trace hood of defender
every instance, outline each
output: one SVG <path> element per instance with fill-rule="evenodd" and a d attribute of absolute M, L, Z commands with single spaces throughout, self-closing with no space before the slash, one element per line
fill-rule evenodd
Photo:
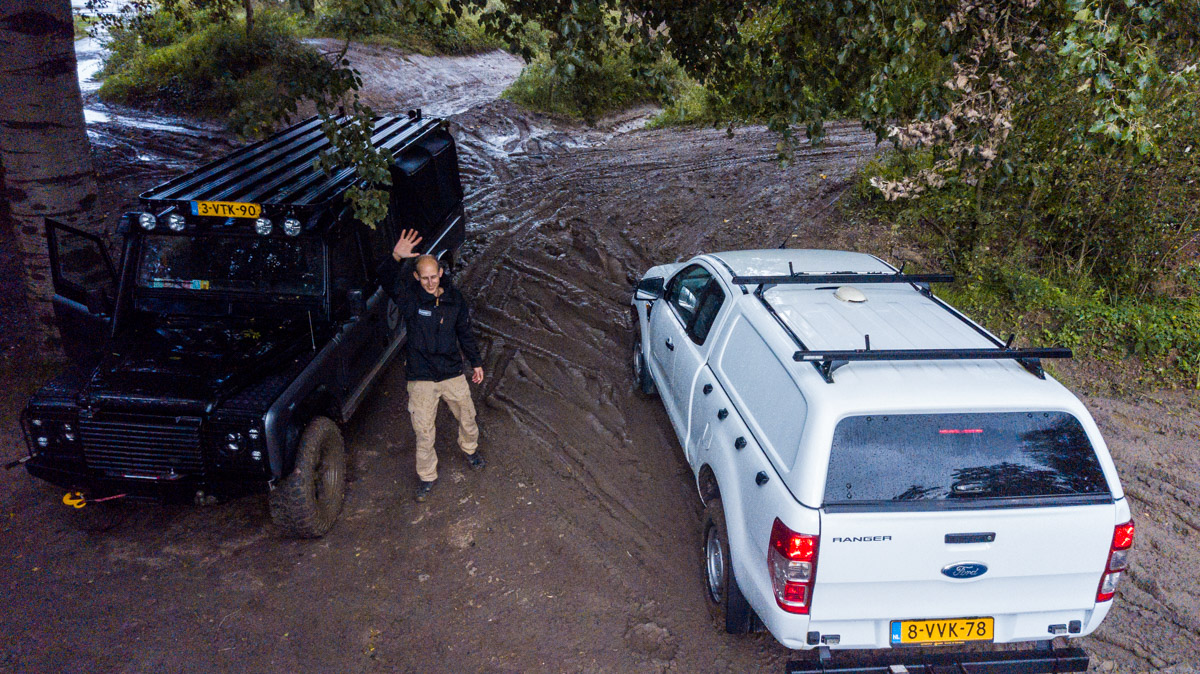
<path fill-rule="evenodd" d="M 168 406 L 180 412 L 197 413 L 210 411 L 216 404 L 275 369 L 308 343 L 308 324 L 304 319 L 205 317 L 158 317 L 115 338 L 101 356 L 82 392 L 87 399 L 106 408 L 147 410 L 151 407 Z"/>

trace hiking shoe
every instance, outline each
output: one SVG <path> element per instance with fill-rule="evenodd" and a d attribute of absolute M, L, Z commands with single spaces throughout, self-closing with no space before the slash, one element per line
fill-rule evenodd
<path fill-rule="evenodd" d="M 415 500 L 418 502 L 424 502 L 432 488 L 436 484 L 436 480 L 432 481 L 421 481 L 415 493 Z"/>
<path fill-rule="evenodd" d="M 481 470 L 486 464 L 486 462 L 478 450 L 475 453 L 467 455 L 467 460 L 470 466 L 474 470 Z"/>

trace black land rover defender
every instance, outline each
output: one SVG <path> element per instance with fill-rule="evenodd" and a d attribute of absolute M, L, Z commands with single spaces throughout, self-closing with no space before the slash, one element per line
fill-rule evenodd
<path fill-rule="evenodd" d="M 24 465 L 32 475 L 93 499 L 120 496 L 162 501 L 219 498 L 270 490 L 271 517 L 291 536 L 314 537 L 324 534 L 340 514 L 347 462 L 338 425 L 351 417 L 404 340 L 405 330 L 397 308 L 379 287 L 374 271 L 389 254 L 400 229 L 417 229 L 423 238 L 422 249 L 449 264 L 465 233 L 456 146 L 443 121 L 414 113 L 376 119 L 373 143 L 393 153 L 389 216 L 372 230 L 355 219 L 343 196 L 354 183 L 353 168 L 328 176 L 314 169 L 314 159 L 328 146 L 317 119 L 309 120 L 142 194 L 140 212 L 126 214 L 121 220 L 121 265 L 115 269 L 101 240 L 88 233 L 47 220 L 56 316 L 72 366 L 33 395 L 21 417 L 31 455 Z"/>

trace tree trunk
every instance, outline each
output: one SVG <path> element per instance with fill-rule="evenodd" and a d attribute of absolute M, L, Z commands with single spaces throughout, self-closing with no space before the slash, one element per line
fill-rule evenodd
<path fill-rule="evenodd" d="M 57 348 L 58 337 L 51 302 L 52 291 L 44 230 L 44 217 L 77 223 L 83 219 L 96 200 L 96 183 L 86 131 L 76 65 L 70 0 L 1 0 L 0 7 L 0 142 L 3 197 L 8 206 L 0 209 L 0 236 L 10 232 L 18 247 L 32 319 L 41 344 Z"/>
<path fill-rule="evenodd" d="M 246 21 L 246 31 L 248 38 L 251 34 L 253 29 L 254 17 L 254 10 L 252 0 L 244 0 L 244 4 Z"/>

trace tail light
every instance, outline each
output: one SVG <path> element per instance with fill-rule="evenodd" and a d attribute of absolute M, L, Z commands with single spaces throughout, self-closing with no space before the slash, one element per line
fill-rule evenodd
<path fill-rule="evenodd" d="M 1123 571 L 1127 568 L 1129 551 L 1133 543 L 1135 525 L 1130 521 L 1115 527 L 1107 563 L 1097 592 L 1096 601 L 1101 602 L 1110 600 L 1114 597 L 1117 585 Z"/>
<path fill-rule="evenodd" d="M 794 533 L 777 518 L 773 525 L 768 554 L 768 564 L 775 597 L 779 606 L 790 613 L 809 614 L 817 559 L 819 536 Z"/>

